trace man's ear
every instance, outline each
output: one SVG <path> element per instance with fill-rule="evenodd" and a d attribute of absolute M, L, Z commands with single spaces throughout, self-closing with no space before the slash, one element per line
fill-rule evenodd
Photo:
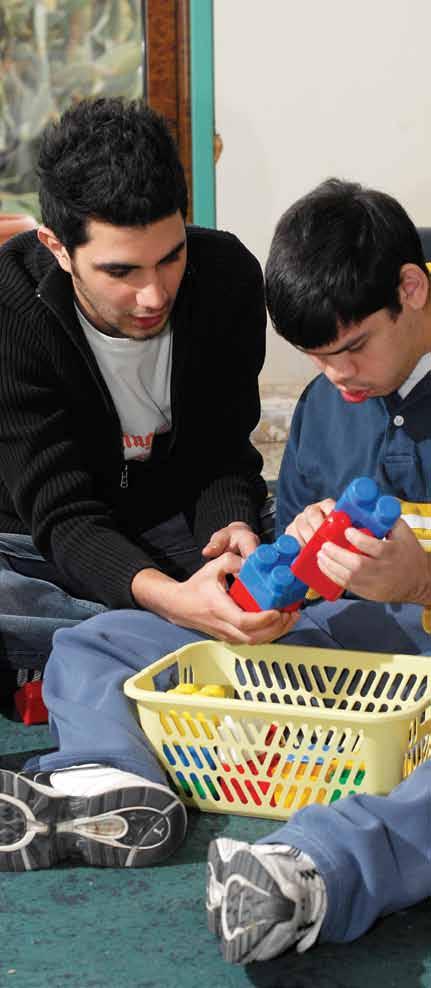
<path fill-rule="evenodd" d="M 429 277 L 418 265 L 409 263 L 402 266 L 400 272 L 400 282 L 399 293 L 400 303 L 409 305 L 413 310 L 417 311 L 424 308 L 428 299 L 430 286 Z"/>
<path fill-rule="evenodd" d="M 37 231 L 38 238 L 42 244 L 48 248 L 64 271 L 71 274 L 71 259 L 67 250 L 50 228 L 40 224 Z"/>

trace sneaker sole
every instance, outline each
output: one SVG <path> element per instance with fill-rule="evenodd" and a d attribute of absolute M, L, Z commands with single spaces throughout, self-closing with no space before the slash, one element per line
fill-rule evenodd
<path fill-rule="evenodd" d="M 224 876 L 225 866 L 219 848 L 219 840 L 212 840 L 209 845 L 207 867 L 206 904 L 208 928 L 210 932 L 219 937 L 221 936 L 221 905 L 224 892 Z"/>
<path fill-rule="evenodd" d="M 89 798 L 66 797 L 52 789 L 52 794 L 30 780 L 3 769 L 0 773 L 0 871 L 16 872 L 48 868 L 69 857 L 77 857 L 87 865 L 103 867 L 143 867 L 159 863 L 171 855 L 182 842 L 186 831 L 187 817 L 184 806 L 168 788 L 151 784 L 109 791 Z"/>
<path fill-rule="evenodd" d="M 245 845 L 227 858 L 222 855 L 226 848 L 221 839 L 210 842 L 208 859 L 207 906 L 208 928 L 220 938 L 223 957 L 229 963 L 244 964 L 258 960 L 269 940 L 274 944 L 274 953 L 277 953 L 277 927 L 291 920 L 295 910 L 295 904 L 282 895 L 277 883 Z"/>

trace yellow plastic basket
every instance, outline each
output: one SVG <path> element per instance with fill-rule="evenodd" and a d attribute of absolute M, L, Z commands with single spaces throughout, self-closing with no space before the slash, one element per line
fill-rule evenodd
<path fill-rule="evenodd" d="M 184 802 L 205 811 L 235 813 L 282 819 L 311 802 L 329 804 L 351 793 L 386 794 L 431 754 L 431 721 L 427 722 L 431 698 L 431 658 L 276 645 L 238 647 L 205 640 L 173 652 L 126 681 L 124 690 L 136 702 L 141 725 Z M 179 682 L 181 691 L 157 692 L 155 678 L 172 666 L 172 685 Z M 221 698 L 198 691 L 207 685 L 206 693 L 217 693 L 218 684 Z"/>

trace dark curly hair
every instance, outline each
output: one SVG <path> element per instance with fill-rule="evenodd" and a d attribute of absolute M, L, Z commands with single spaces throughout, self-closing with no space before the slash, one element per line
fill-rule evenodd
<path fill-rule="evenodd" d="M 72 255 L 75 247 L 87 242 L 87 220 L 95 219 L 120 226 L 143 226 L 180 211 L 185 218 L 187 210 L 187 188 L 184 173 L 175 144 L 163 118 L 140 100 L 126 101 L 120 98 L 100 99 L 80 101 L 67 109 L 59 120 L 48 125 L 43 134 L 38 163 L 39 193 L 43 221 Z"/>
<path fill-rule="evenodd" d="M 399 298 L 400 269 L 405 263 L 414 263 L 428 274 L 421 242 L 415 226 L 401 205 L 388 194 L 338 179 L 329 179 L 292 205 L 281 218 L 276 228 L 266 267 L 266 290 L 268 309 L 274 326 L 278 333 L 293 344 L 305 349 L 318 348 L 336 341 L 339 326 L 347 327 L 360 322 L 372 313 L 385 308 L 395 320 L 401 309 Z"/>

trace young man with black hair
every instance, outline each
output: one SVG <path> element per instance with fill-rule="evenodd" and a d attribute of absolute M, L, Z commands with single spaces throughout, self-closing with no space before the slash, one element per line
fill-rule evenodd
<path fill-rule="evenodd" d="M 266 268 L 267 303 L 275 329 L 288 341 L 311 357 L 320 374 L 305 389 L 296 409 L 279 477 L 277 530 L 293 534 L 305 545 L 348 483 L 358 475 L 375 477 L 383 492 L 400 497 L 403 514 L 387 540 L 381 542 L 351 527 L 345 536 L 364 556 L 325 542 L 317 558 L 322 572 L 349 590 L 340 600 L 309 605 L 287 642 L 377 651 L 431 654 L 428 611 L 431 603 L 431 544 L 431 309 L 429 276 L 418 233 L 402 207 L 390 196 L 350 183 L 330 179 L 290 207 L 277 225 Z M 347 942 L 362 935 L 378 917 L 403 908 L 431 895 L 431 764 L 428 760 L 387 797 L 352 796 L 328 807 L 313 804 L 296 813 L 291 820 L 255 846 L 226 839 L 214 840 L 209 851 L 207 904 L 210 929 L 220 937 L 225 960 L 242 963 L 273 957 L 294 945 L 302 953 L 316 941 Z"/>
<path fill-rule="evenodd" d="M 0 619 L 3 641 L 3 661 L 19 667 L 40 668 L 49 651 L 53 631 L 109 608 L 145 608 L 185 627 L 194 627 L 221 638 L 260 640 L 283 633 L 287 620 L 276 613 L 246 616 L 224 592 L 224 579 L 258 543 L 266 486 L 260 475 L 262 459 L 248 439 L 259 418 L 258 375 L 264 359 L 265 310 L 262 273 L 256 260 L 234 235 L 186 226 L 187 188 L 178 153 L 163 120 L 141 102 L 99 99 L 77 103 L 42 135 L 39 163 L 40 197 L 43 222 L 39 229 L 8 241 L 0 253 Z"/>
<path fill-rule="evenodd" d="M 262 459 L 248 439 L 259 418 L 258 376 L 264 359 L 266 315 L 261 266 L 232 234 L 185 226 L 187 192 L 183 169 L 164 120 L 140 101 L 99 99 L 75 104 L 46 129 L 41 142 L 39 168 L 42 226 L 7 243 L 0 253 L 0 617 L 4 663 L 23 669 L 43 666 L 55 628 L 68 627 L 107 608 L 123 608 L 122 627 L 133 627 L 137 613 L 149 621 L 139 634 L 139 663 L 150 661 L 155 647 L 164 651 L 177 624 L 221 639 L 259 642 L 280 636 L 293 619 L 276 611 L 246 615 L 226 593 L 225 577 L 238 571 L 242 561 L 258 544 L 266 486 L 260 475 Z M 46 866 L 72 849 L 98 864 L 144 864 L 165 858 L 184 837 L 186 811 L 168 786 L 151 753 L 133 759 L 136 729 L 130 709 L 120 710 L 118 743 L 108 698 L 122 692 L 111 669 L 109 644 L 101 668 L 89 665 L 82 676 L 72 656 L 64 722 L 74 722 L 72 759 L 64 750 L 63 765 L 86 764 L 85 773 L 49 774 L 44 781 L 3 778 L 2 818 L 14 846 L 5 867 Z M 40 813 L 42 841 L 21 813 L 23 791 L 29 807 Z M 96 728 L 90 739 L 82 734 L 83 724 Z M 97 753 L 97 737 L 112 755 Z M 77 724 L 76 690 L 82 696 Z M 97 706 L 104 709 L 105 723 L 98 721 Z"/>

